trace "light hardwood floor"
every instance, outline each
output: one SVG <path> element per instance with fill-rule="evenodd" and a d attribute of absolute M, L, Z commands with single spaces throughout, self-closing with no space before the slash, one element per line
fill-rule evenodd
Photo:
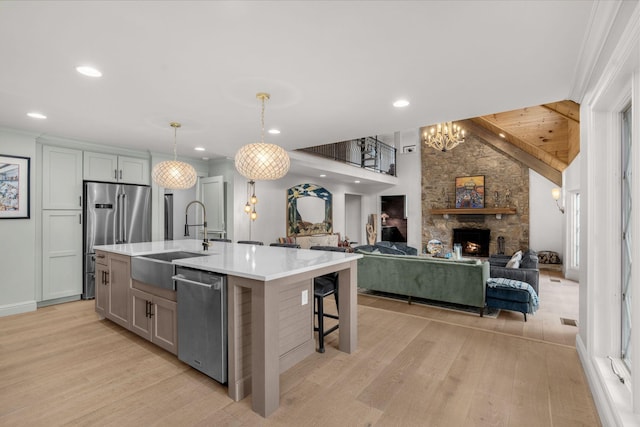
<path fill-rule="evenodd" d="M 110 322 L 97 320 L 92 301 L 81 301 L 43 308 L 36 312 L 0 318 L 0 426 L 107 425 L 302 426 L 596 426 L 600 424 L 574 345 L 577 328 L 560 324 L 560 317 L 577 319 L 577 284 L 543 272 L 541 279 L 541 310 L 525 323 L 520 313 L 501 312 L 497 319 L 364 296 L 358 297 L 359 348 L 352 356 L 337 351 L 337 333 L 327 337 L 327 353 L 312 355 L 281 376 L 281 407 L 267 420 L 250 410 L 250 397 L 236 403 L 227 397 L 226 388 L 179 361 L 175 357 Z"/>

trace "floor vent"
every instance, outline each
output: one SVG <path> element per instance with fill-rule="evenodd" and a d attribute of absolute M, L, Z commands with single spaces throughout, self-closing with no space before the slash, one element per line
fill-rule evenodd
<path fill-rule="evenodd" d="M 561 323 L 561 324 L 571 326 L 576 326 L 577 328 L 577 321 L 573 319 L 561 318 L 560 317 Z"/>
<path fill-rule="evenodd" d="M 559 279 L 553 279 L 553 278 L 549 280 L 552 282 L 562 283 L 561 282 L 561 280 Z"/>

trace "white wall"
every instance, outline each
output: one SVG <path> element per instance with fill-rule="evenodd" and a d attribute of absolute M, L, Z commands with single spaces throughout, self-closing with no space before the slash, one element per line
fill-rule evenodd
<path fill-rule="evenodd" d="M 252 223 L 242 209 L 246 200 L 246 179 L 237 174 L 235 186 L 235 200 L 233 208 L 235 221 L 233 227 L 235 236 L 234 241 L 241 240 L 257 240 L 262 241 L 266 244 L 276 242 L 278 237 L 286 237 L 286 190 L 292 186 L 304 183 L 311 183 L 323 186 L 332 193 L 333 203 L 333 231 L 340 234 L 344 239 L 345 231 L 345 194 L 352 194 L 361 195 L 363 200 L 362 207 L 362 215 L 366 214 L 372 203 L 373 196 L 364 194 L 362 189 L 356 184 L 336 184 L 315 176 L 289 173 L 281 179 L 273 181 L 256 181 L 256 194 L 259 200 L 256 209 L 259 218 Z M 362 236 L 348 236 L 353 240 L 361 242 L 364 234 L 364 228 Z M 363 229 L 366 221 L 362 221 Z M 251 234 L 248 233 L 251 226 Z"/>
<path fill-rule="evenodd" d="M 30 219 L 0 219 L 0 316 L 36 310 L 35 282 L 36 266 L 36 254 L 42 249 L 36 246 L 36 219 L 37 215 L 35 206 L 36 182 L 35 176 L 36 158 L 36 149 L 35 136 L 7 130 L 0 129 L 0 154 L 17 156 L 30 158 Z"/>
<path fill-rule="evenodd" d="M 349 241 L 354 242 L 358 245 L 363 244 L 362 237 L 365 226 L 362 220 L 363 218 L 361 205 L 362 195 L 345 194 L 345 234 L 343 238 L 349 238 Z"/>
<path fill-rule="evenodd" d="M 397 165 L 396 169 L 397 173 L 398 183 L 396 186 L 386 189 L 378 193 L 376 199 L 376 210 L 368 213 L 374 213 L 380 214 L 381 207 L 380 196 L 385 195 L 406 195 L 407 213 L 407 245 L 414 247 L 421 253 L 422 241 L 422 183 L 421 146 L 419 134 L 419 128 L 396 133 L 394 144 L 397 149 L 396 161 Z M 415 146 L 415 150 L 410 153 L 402 153 L 404 146 Z M 378 226 L 378 240 L 380 240 L 380 226 Z"/>
<path fill-rule="evenodd" d="M 529 244 L 531 248 L 536 251 L 541 251 L 545 250 L 554 251 L 560 254 L 560 258 L 564 260 L 564 216 L 558 208 L 551 194 L 551 189 L 557 187 L 555 184 L 531 169 L 529 169 L 529 207 L 530 227 Z M 563 202 L 561 198 L 560 202 L 562 207 Z"/>

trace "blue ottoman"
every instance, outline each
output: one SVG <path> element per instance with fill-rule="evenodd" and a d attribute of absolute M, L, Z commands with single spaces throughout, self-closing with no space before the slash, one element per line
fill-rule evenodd
<path fill-rule="evenodd" d="M 534 289 L 528 283 L 504 278 L 491 278 L 487 281 L 486 298 L 486 306 L 489 308 L 495 308 L 521 312 L 524 316 L 524 321 L 526 322 L 528 313 L 534 314 L 538 307 L 538 297 Z"/>

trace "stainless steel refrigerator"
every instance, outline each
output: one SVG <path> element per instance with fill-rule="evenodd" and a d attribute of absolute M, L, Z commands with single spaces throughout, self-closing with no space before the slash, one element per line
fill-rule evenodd
<path fill-rule="evenodd" d="M 109 183 L 91 182 L 85 181 L 84 186 L 84 228 L 83 232 L 84 242 L 84 261 L 83 265 L 84 273 L 83 290 L 82 299 L 90 299 L 95 297 L 95 257 L 94 246 L 99 245 L 142 242 L 151 240 L 151 190 L 149 186 Z"/>

